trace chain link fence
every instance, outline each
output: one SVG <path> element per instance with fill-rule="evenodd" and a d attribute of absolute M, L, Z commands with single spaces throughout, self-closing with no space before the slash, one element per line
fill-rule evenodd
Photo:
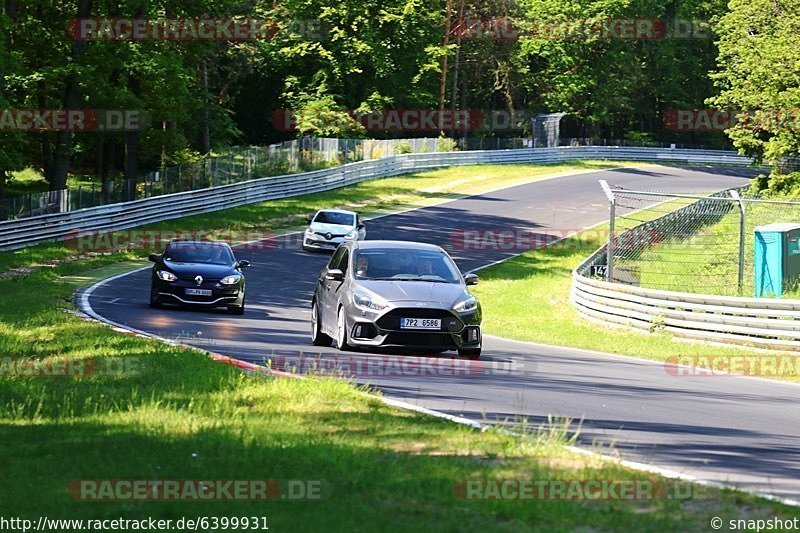
<path fill-rule="evenodd" d="M 611 235 L 615 235 L 603 257 L 598 258 L 593 274 L 617 282 L 653 289 L 728 296 L 754 296 L 754 236 L 756 227 L 777 222 L 800 223 L 800 202 L 788 200 L 770 200 L 751 194 L 746 187 L 713 193 L 695 193 L 677 194 L 653 191 L 638 191 L 612 185 L 605 188 L 609 198 Z M 785 296 L 798 297 L 797 291 L 789 291 Z"/>

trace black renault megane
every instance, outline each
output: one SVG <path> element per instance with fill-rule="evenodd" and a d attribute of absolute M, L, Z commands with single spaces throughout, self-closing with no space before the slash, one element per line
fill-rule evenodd
<path fill-rule="evenodd" d="M 244 314 L 245 306 L 245 279 L 241 269 L 251 265 L 247 260 L 237 261 L 229 245 L 215 242 L 173 240 L 167 246 L 163 254 L 151 254 L 148 259 L 155 263 L 152 270 L 151 280 L 150 306 L 156 308 L 166 303 L 189 306 L 226 307 L 235 314 Z"/>

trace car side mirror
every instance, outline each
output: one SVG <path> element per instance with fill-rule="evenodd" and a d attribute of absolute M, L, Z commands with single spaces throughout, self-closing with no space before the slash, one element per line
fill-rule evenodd
<path fill-rule="evenodd" d="M 247 260 L 239 260 L 237 264 L 239 268 L 243 268 L 250 267 L 251 265 L 251 263 Z"/>
<path fill-rule="evenodd" d="M 156 262 L 160 261 L 160 257 L 158 254 L 152 253 L 154 254 L 149 254 L 148 259 L 148 260 L 152 262 Z"/>
<path fill-rule="evenodd" d="M 357 229 L 362 229 L 366 226 L 362 223 L 360 223 L 357 225 Z"/>
<path fill-rule="evenodd" d="M 310 224 L 312 221 L 312 217 L 310 216 L 306 216 L 305 218 L 306 222 Z"/>
<path fill-rule="evenodd" d="M 327 280 L 336 281 L 343 281 L 344 277 L 344 273 L 339 269 L 331 269 L 326 272 L 325 277 Z"/>
<path fill-rule="evenodd" d="M 479 281 L 479 279 L 477 275 L 473 273 L 469 273 L 464 276 L 466 286 L 467 285 L 477 285 Z"/>

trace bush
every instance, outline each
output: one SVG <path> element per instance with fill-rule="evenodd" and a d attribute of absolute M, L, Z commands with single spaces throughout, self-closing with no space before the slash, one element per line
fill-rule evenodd
<path fill-rule="evenodd" d="M 437 152 L 450 152 L 454 151 L 457 145 L 456 141 L 452 139 L 442 136 L 437 139 Z"/>
<path fill-rule="evenodd" d="M 633 131 L 625 133 L 625 139 L 629 142 L 634 145 L 641 146 L 655 146 L 659 144 L 654 141 L 652 134 L 644 132 Z"/>
<path fill-rule="evenodd" d="M 800 171 L 789 172 L 785 174 L 775 170 L 774 169 L 766 181 L 766 188 L 769 193 L 786 194 L 794 196 L 800 194 Z"/>
<path fill-rule="evenodd" d="M 408 154 L 413 152 L 413 149 L 410 143 L 406 142 L 401 142 L 395 145 L 394 152 L 396 154 Z"/>

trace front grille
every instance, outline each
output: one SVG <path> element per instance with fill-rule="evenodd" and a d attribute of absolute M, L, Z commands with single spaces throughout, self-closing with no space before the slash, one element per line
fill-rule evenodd
<path fill-rule="evenodd" d="M 199 287 L 195 280 L 196 274 L 191 276 L 178 276 L 179 280 L 190 283 L 192 287 L 205 288 L 213 287 L 218 284 L 221 278 L 203 278 L 203 282 Z"/>
<path fill-rule="evenodd" d="M 377 324 L 381 329 L 388 330 L 400 330 L 400 318 L 418 318 L 441 319 L 442 323 L 442 327 L 440 331 L 451 331 L 455 332 L 459 331 L 463 328 L 463 324 L 457 317 L 447 310 L 440 309 L 418 308 L 397 308 L 390 311 L 377 320 Z"/>
<path fill-rule="evenodd" d="M 344 237 L 347 234 L 331 234 L 331 239 Z M 314 232 L 314 234 L 323 237 L 327 239 L 327 233 L 318 232 Z"/>
<path fill-rule="evenodd" d="M 358 322 L 353 326 L 353 338 L 362 339 L 373 339 L 377 335 L 377 331 L 374 325 L 370 323 Z"/>
<path fill-rule="evenodd" d="M 441 333 L 433 332 L 429 333 L 413 332 L 393 332 L 388 334 L 383 343 L 385 345 L 415 346 L 420 347 L 442 347 L 455 348 L 456 346 L 449 333 Z"/>

